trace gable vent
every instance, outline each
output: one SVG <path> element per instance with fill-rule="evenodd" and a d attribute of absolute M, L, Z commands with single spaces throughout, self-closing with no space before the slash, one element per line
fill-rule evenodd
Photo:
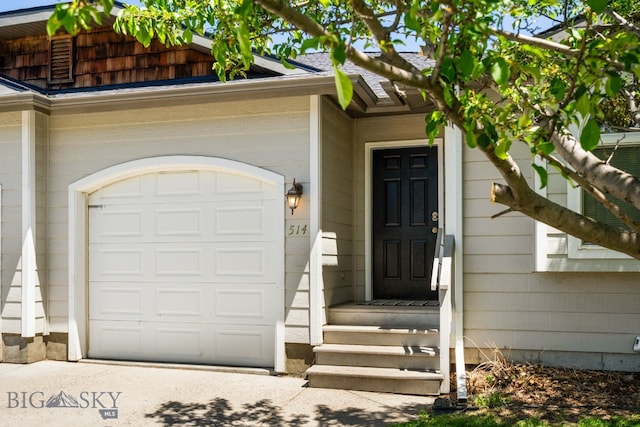
<path fill-rule="evenodd" d="M 61 36 L 50 39 L 49 60 L 49 83 L 67 83 L 73 81 L 72 69 L 73 65 L 73 38 L 70 36 Z"/>

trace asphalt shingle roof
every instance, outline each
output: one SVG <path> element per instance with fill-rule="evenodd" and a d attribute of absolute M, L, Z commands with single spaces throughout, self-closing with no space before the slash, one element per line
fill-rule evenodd
<path fill-rule="evenodd" d="M 347 61 L 342 68 L 347 74 L 359 74 L 371 88 L 379 98 L 384 98 L 389 97 L 379 82 L 387 80 L 378 75 L 353 64 Z M 306 55 L 297 57 L 295 62 L 312 68 L 319 71 L 332 71 L 332 65 L 330 57 L 327 53 L 311 53 Z M 433 60 L 415 52 L 405 52 L 400 55 L 418 68 L 422 69 L 434 66 Z M 370 55 L 375 55 L 375 52 L 366 52 Z"/>

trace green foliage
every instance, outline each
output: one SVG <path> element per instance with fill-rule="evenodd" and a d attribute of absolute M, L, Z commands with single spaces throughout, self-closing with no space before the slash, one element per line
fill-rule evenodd
<path fill-rule="evenodd" d="M 100 7 L 96 7 L 90 2 L 77 2 L 58 4 L 54 13 L 49 19 L 47 23 L 47 30 L 50 35 L 54 35 L 61 26 L 70 34 L 76 34 L 82 29 L 89 29 L 93 23 L 100 25 L 102 24 L 102 13 L 109 14 L 114 4 L 114 0 L 99 0 Z"/>
<path fill-rule="evenodd" d="M 336 66 L 334 66 L 334 72 L 339 103 L 343 109 L 346 109 L 350 103 L 353 95 L 353 87 L 351 82 L 348 76 L 341 70 Z"/>
<path fill-rule="evenodd" d="M 429 414 L 421 414 L 417 420 L 395 425 L 398 427 L 505 427 L 509 426 L 522 427 L 563 427 L 569 425 L 564 423 L 551 423 L 534 418 L 520 419 L 522 420 L 503 419 L 491 414 L 477 414 L 472 412 L 460 413 L 462 414 L 442 415 L 436 416 Z M 640 427 L 640 416 L 625 417 L 615 416 L 608 419 L 600 419 L 593 417 L 586 417 L 577 422 L 577 427 Z"/>
<path fill-rule="evenodd" d="M 493 391 L 489 393 L 477 396 L 473 399 L 475 404 L 480 407 L 492 408 L 496 408 L 507 405 L 509 403 L 509 399 L 505 395 L 498 391 Z"/>
<path fill-rule="evenodd" d="M 581 131 L 580 138 L 580 142 L 583 148 L 588 151 L 591 151 L 596 148 L 600 140 L 600 127 L 598 123 L 595 119 L 589 118 Z"/>

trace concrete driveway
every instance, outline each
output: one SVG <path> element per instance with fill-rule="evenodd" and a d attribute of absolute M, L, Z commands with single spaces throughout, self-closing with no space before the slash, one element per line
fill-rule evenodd
<path fill-rule="evenodd" d="M 413 419 L 432 404 L 434 398 L 378 393 L 307 388 L 305 380 L 297 377 L 268 375 L 267 371 L 202 367 L 185 367 L 163 365 L 69 362 L 45 361 L 27 365 L 0 363 L 0 426 L 9 426 L 205 426 L 381 426 Z"/>

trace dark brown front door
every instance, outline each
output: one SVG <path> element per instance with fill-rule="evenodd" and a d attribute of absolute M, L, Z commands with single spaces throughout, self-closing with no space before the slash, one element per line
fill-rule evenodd
<path fill-rule="evenodd" d="M 372 184 L 373 220 L 373 299 L 406 299 L 429 300 L 437 299 L 437 293 L 430 290 L 430 283 L 436 236 L 433 229 L 438 227 L 438 189 L 437 154 L 436 147 L 417 147 L 377 150 L 373 151 Z"/>

